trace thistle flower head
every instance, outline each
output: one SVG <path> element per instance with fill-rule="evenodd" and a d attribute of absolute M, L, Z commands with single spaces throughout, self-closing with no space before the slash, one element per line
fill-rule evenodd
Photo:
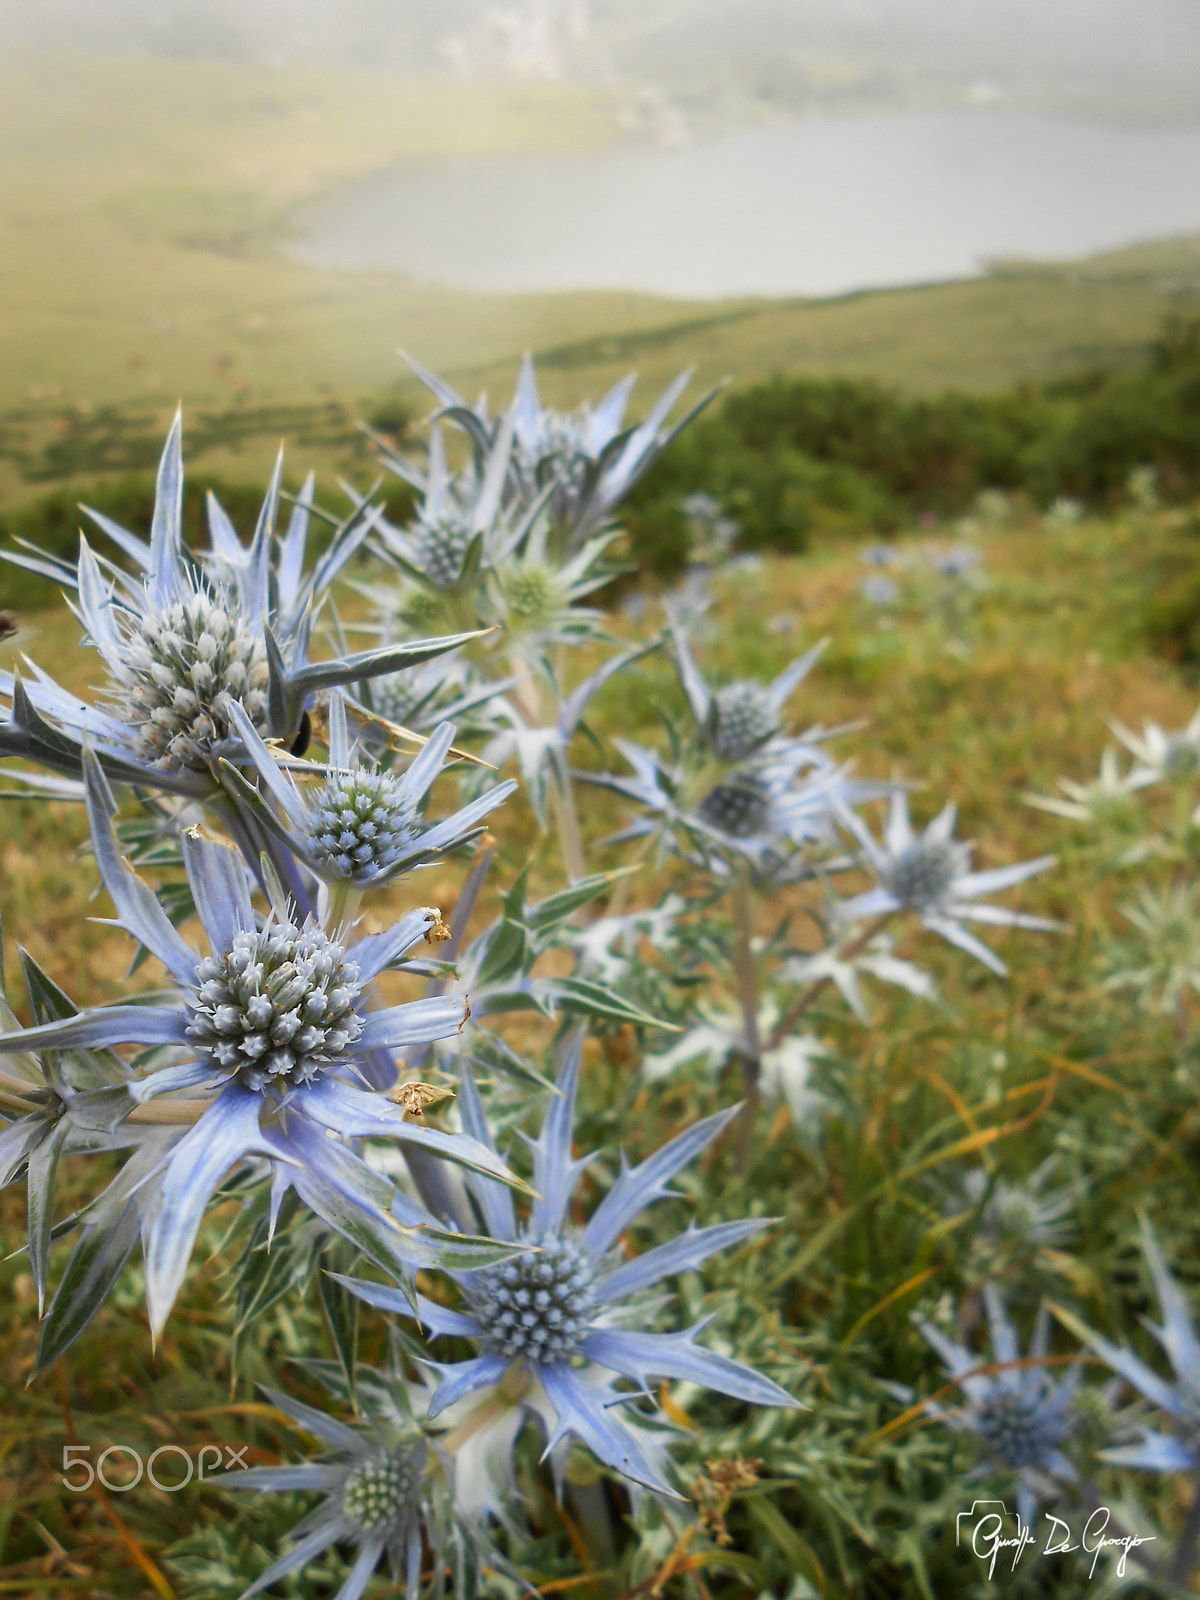
<path fill-rule="evenodd" d="M 991 1342 L 991 1360 L 950 1339 L 935 1325 L 917 1318 L 917 1326 L 945 1363 L 949 1374 L 958 1384 L 966 1403 L 951 1411 L 932 1401 L 924 1402 L 926 1412 L 953 1429 L 973 1433 L 981 1442 L 993 1467 L 1016 1473 L 1016 1498 L 1022 1519 L 1031 1524 L 1037 1501 L 1051 1490 L 1054 1481 L 1072 1480 L 1076 1473 L 1060 1448 L 1079 1421 L 1073 1405 L 1080 1383 L 1080 1369 L 1074 1363 L 1060 1380 L 1038 1363 L 1048 1357 L 1050 1324 L 1048 1309 L 1041 1305 L 1029 1349 L 1032 1365 L 1020 1366 L 1020 1346 L 998 1290 L 990 1283 L 983 1290 Z M 989 1372 L 978 1369 L 994 1365 L 1000 1370 Z"/>
<path fill-rule="evenodd" d="M 946 1212 L 973 1220 L 975 1269 L 984 1278 L 1017 1269 L 1026 1275 L 1040 1250 L 1062 1247 L 1071 1233 L 1070 1216 L 1083 1186 L 1077 1181 L 1046 1188 L 1057 1165 L 1053 1154 L 1023 1182 L 1009 1182 L 979 1166 L 964 1177 L 959 1187 L 946 1197 Z"/>
<path fill-rule="evenodd" d="M 737 840 L 749 840 L 763 835 L 769 831 L 771 803 L 767 785 L 761 776 L 751 771 L 737 774 L 713 786 L 699 803 L 696 814 L 708 826 Z"/>
<path fill-rule="evenodd" d="M 476 1275 L 467 1294 L 480 1326 L 483 1345 L 511 1357 L 524 1357 L 536 1363 L 568 1359 L 578 1353 L 585 1328 L 598 1306 L 595 1264 L 576 1239 L 554 1236 L 529 1238 L 530 1252 Z"/>
<path fill-rule="evenodd" d="M 1162 765 L 1165 776 L 1172 782 L 1187 782 L 1193 780 L 1200 771 L 1200 747 L 1194 742 L 1181 736 L 1168 737 L 1162 756 Z"/>
<path fill-rule="evenodd" d="M 1130 836 L 1141 832 L 1145 823 L 1134 797 L 1137 791 L 1156 780 L 1144 772 L 1139 776 L 1134 769 L 1122 774 L 1117 751 L 1110 746 L 1102 752 L 1098 776 L 1087 784 L 1064 778 L 1057 780 L 1057 786 L 1065 797 L 1030 795 L 1024 797 L 1027 803 L 1039 809 L 1073 820 L 1090 824 L 1116 836 Z"/>
<path fill-rule="evenodd" d="M 997 1186 L 985 1214 L 985 1224 L 999 1239 L 1010 1239 L 1025 1242 L 1051 1236 L 1052 1224 L 1048 1224 L 1044 1218 L 1045 1208 L 1038 1197 L 1025 1188 L 1002 1184 Z"/>
<path fill-rule="evenodd" d="M 464 561 L 474 535 L 469 523 L 465 519 L 453 516 L 448 509 L 437 521 L 420 521 L 409 530 L 422 574 L 429 583 L 440 589 L 453 588 L 462 575 Z"/>
<path fill-rule="evenodd" d="M 978 902 L 981 896 L 1010 887 L 1054 864 L 1052 855 L 990 871 L 970 871 L 971 845 L 953 839 L 957 808 L 951 803 L 917 835 L 908 816 L 906 795 L 894 791 L 882 843 L 876 840 L 860 817 L 844 806 L 837 807 L 843 824 L 859 843 L 865 864 L 875 872 L 879 886 L 838 905 L 838 917 L 845 922 L 907 910 L 917 916 L 923 925 L 976 957 L 1000 975 L 1008 970 L 993 951 L 963 925 L 965 921 L 1049 930 L 1059 927 L 1054 921 Z"/>
<path fill-rule="evenodd" d="M 425 795 L 442 769 L 455 734 L 454 724 L 442 723 L 403 773 L 378 769 L 361 759 L 351 738 L 344 699 L 335 693 L 329 701 L 329 760 L 317 793 L 303 790 L 265 745 L 239 706 L 231 711 L 234 727 L 272 805 L 268 806 L 240 772 L 226 764 L 221 769 L 225 781 L 320 879 L 326 882 L 347 881 L 363 885 L 385 883 L 466 842 L 477 833 L 485 815 L 516 789 L 512 781 L 495 786 L 443 821 L 429 824 L 419 812 Z"/>
<path fill-rule="evenodd" d="M 533 620 L 549 617 L 570 603 L 570 584 L 564 581 L 562 573 L 544 561 L 529 558 L 514 560 L 507 565 L 502 575 L 504 598 L 510 611 L 525 619 Z"/>
<path fill-rule="evenodd" d="M 146 762 L 170 771 L 205 768 L 229 746 L 229 700 L 238 699 L 258 730 L 267 732 L 268 659 L 262 629 L 240 611 L 236 594 L 192 574 L 179 597 L 158 606 L 148 591 L 141 612 L 115 610 L 120 649 L 105 653 L 111 686 L 108 698 L 112 711 L 131 726 L 136 753 Z"/>
<path fill-rule="evenodd" d="M 1110 969 L 1105 986 L 1115 990 L 1133 990 L 1145 1008 L 1170 1014 L 1188 991 L 1200 994 L 1200 889 L 1194 884 L 1178 884 L 1159 891 L 1143 886 L 1136 903 L 1121 909 L 1135 934 L 1115 945 L 1109 955 Z"/>
<path fill-rule="evenodd" d="M 943 576 L 949 579 L 963 577 L 972 571 L 980 564 L 981 558 L 979 551 L 971 546 L 957 545 L 942 551 L 928 551 L 927 556 L 930 565 Z"/>
<path fill-rule="evenodd" d="M 341 1505 L 344 1516 L 362 1534 L 390 1533 L 399 1529 L 410 1520 L 417 1493 L 426 1452 L 424 1445 L 419 1442 L 410 1446 L 398 1448 L 363 1461 L 348 1473 L 341 1491 Z"/>
<path fill-rule="evenodd" d="M 313 826 L 309 844 L 314 854 L 343 877 L 362 880 L 384 873 L 406 852 L 418 829 L 416 800 L 398 775 L 361 766 L 344 772 L 330 772 L 312 804 Z"/>
<path fill-rule="evenodd" d="M 186 1037 L 251 1091 L 313 1082 L 320 1072 L 342 1060 L 362 1034 L 363 1021 L 356 1008 L 361 994 L 359 970 L 336 941 L 309 921 L 302 926 L 271 920 L 261 931 L 235 931 L 224 950 L 203 959 L 197 967 L 195 997 L 187 1003 Z"/>
<path fill-rule="evenodd" d="M 428 1391 L 406 1381 L 402 1372 L 357 1366 L 354 1397 L 330 1362 L 305 1362 L 306 1367 L 342 1406 L 353 1405 L 355 1422 L 342 1422 L 325 1409 L 301 1403 L 273 1390 L 263 1390 L 269 1400 L 306 1434 L 323 1441 L 322 1457 L 303 1463 L 242 1469 L 221 1478 L 221 1487 L 240 1492 L 294 1493 L 297 1489 L 322 1496 L 317 1506 L 292 1532 L 292 1545 L 242 1594 L 242 1600 L 264 1591 L 338 1544 L 354 1554 L 354 1561 L 338 1592 L 338 1600 L 358 1600 L 381 1565 L 390 1574 L 392 1590 L 414 1600 L 423 1594 L 444 1595 L 444 1570 L 450 1565 L 456 1574 L 455 1593 L 479 1593 L 485 1568 L 515 1580 L 516 1572 L 491 1544 L 473 1507 L 460 1506 L 454 1462 L 420 1432 Z M 422 1566 L 430 1555 L 436 1576 L 431 1586 L 422 1583 Z"/>
<path fill-rule="evenodd" d="M 1043 1383 L 1013 1392 L 996 1393 L 976 1406 L 973 1418 L 974 1428 L 987 1450 L 1001 1466 L 1016 1470 L 1041 1463 L 1071 1430 L 1073 1417 L 1047 1405 L 1048 1391 L 1054 1386 Z"/>
<path fill-rule="evenodd" d="M 594 443 L 590 435 L 591 414 L 589 407 L 583 406 L 574 414 L 557 412 L 547 408 L 540 408 L 535 422 L 518 432 L 515 452 L 518 465 L 533 484 L 543 484 L 550 478 L 568 502 L 582 490 L 592 458 L 589 446 Z"/>
<path fill-rule="evenodd" d="M 407 727 L 412 725 L 423 705 L 422 685 L 413 681 L 413 674 L 393 673 L 372 681 L 366 688 L 365 697 L 367 708 L 377 716 L 395 724 Z"/>
<path fill-rule="evenodd" d="M 721 759 L 737 762 L 744 761 L 781 730 L 779 711 L 767 689 L 752 680 L 726 684 L 713 696 L 712 741 L 715 752 Z"/>
<path fill-rule="evenodd" d="M 784 739 L 781 732 L 783 711 L 787 701 L 811 669 L 825 645 L 818 645 L 789 665 L 769 686 L 741 679 L 713 691 L 704 678 L 695 659 L 679 607 L 668 602 L 667 611 L 680 678 L 700 736 L 719 759 L 741 763 L 757 755 L 780 754 L 799 745 L 801 741 Z"/>
<path fill-rule="evenodd" d="M 1185 728 L 1170 734 L 1153 722 L 1145 720 L 1140 737 L 1120 722 L 1114 721 L 1110 725 L 1117 737 L 1137 759 L 1139 765 L 1134 767 L 1130 775 L 1130 782 L 1136 786 L 1161 782 L 1187 786 L 1193 784 L 1200 774 L 1200 711 L 1196 712 Z"/>
<path fill-rule="evenodd" d="M 880 871 L 880 882 L 902 909 L 921 912 L 937 906 L 946 898 L 958 878 L 965 873 L 969 865 L 970 847 L 944 838 L 920 836 L 886 860 Z"/>
<path fill-rule="evenodd" d="M 727 877 L 734 858 L 749 863 L 764 880 L 778 886 L 812 874 L 807 844 L 831 845 L 836 838 L 835 819 L 841 809 L 888 792 L 885 786 L 857 783 L 815 745 L 783 740 L 773 754 L 738 767 L 715 779 L 712 759 L 702 760 L 697 771 L 686 758 L 671 766 L 652 752 L 618 738 L 615 746 L 634 770 L 631 776 L 580 774 L 586 781 L 600 784 L 636 802 L 645 811 L 614 838 L 636 838 L 658 833 L 663 844 L 718 876 Z"/>

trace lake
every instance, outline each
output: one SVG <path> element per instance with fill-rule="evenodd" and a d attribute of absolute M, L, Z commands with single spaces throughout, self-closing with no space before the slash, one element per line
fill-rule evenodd
<path fill-rule="evenodd" d="M 742 131 L 674 149 L 622 147 L 588 155 L 445 160 L 401 167 L 330 197 L 304 214 L 290 254 L 323 268 L 388 269 L 420 280 L 484 291 L 524 291 L 623 288 L 679 297 L 829 295 L 867 287 L 962 278 L 993 257 L 1070 258 L 1142 240 L 1200 232 L 1200 126 L 1169 128 L 1093 122 L 1027 113 L 965 110 L 803 119 L 783 126 Z"/>

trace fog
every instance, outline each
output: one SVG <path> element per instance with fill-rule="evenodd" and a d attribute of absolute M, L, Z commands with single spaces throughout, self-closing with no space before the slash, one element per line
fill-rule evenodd
<path fill-rule="evenodd" d="M 268 66 L 300 62 L 378 66 L 415 75 L 526 76 L 630 84 L 671 93 L 710 94 L 732 87 L 786 105 L 850 94 L 886 99 L 958 83 L 986 96 L 1051 99 L 1133 91 L 1140 111 L 1168 110 L 1185 116 L 1200 80 L 1200 7 L 1192 0 L 437 0 L 182 0 L 0 0 L 0 46 L 9 62 L 30 50 L 139 50 L 165 55 L 257 60 Z"/>

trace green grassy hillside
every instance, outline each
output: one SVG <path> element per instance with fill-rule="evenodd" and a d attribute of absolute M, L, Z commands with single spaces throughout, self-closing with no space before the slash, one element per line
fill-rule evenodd
<path fill-rule="evenodd" d="M 407 159 L 461 153 L 594 148 L 621 135 L 614 97 L 547 84 L 421 85 L 370 74 L 112 58 L 48 62 L 3 76 L 0 90 L 0 347 L 0 502 L 35 493 L 27 469 L 58 446 L 51 476 L 71 480 L 136 462 L 72 458 L 61 442 L 98 433 L 159 438 L 174 400 L 230 417 L 222 438 L 206 437 L 190 461 L 225 477 L 258 476 L 285 433 L 319 469 L 343 465 L 354 419 L 387 395 L 421 403 L 395 352 L 399 345 L 464 386 L 506 393 L 522 349 L 537 350 L 548 398 L 571 402 L 636 366 L 645 395 L 683 365 L 697 365 L 701 381 L 749 381 L 777 370 L 866 374 L 917 389 L 992 388 L 1130 357 L 1144 345 L 1168 305 L 1197 303 L 1200 259 L 1189 243 L 1124 252 L 1075 267 L 1007 267 L 977 281 L 812 301 L 685 303 L 623 293 L 485 296 L 440 289 L 385 274 L 325 273 L 286 259 L 276 247 L 297 207 L 333 187 Z M 299 403 L 342 413 L 298 416 L 273 409 Z"/>

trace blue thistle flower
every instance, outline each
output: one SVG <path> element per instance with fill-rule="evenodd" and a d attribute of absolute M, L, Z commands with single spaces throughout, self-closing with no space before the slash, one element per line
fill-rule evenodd
<path fill-rule="evenodd" d="M 523 1252 L 504 1264 L 458 1275 L 468 1311 L 451 1311 L 418 1297 L 417 1316 L 436 1334 L 452 1334 L 478 1340 L 480 1354 L 460 1364 L 436 1365 L 443 1381 L 429 1404 L 431 1419 L 466 1396 L 499 1386 L 554 1416 L 547 1453 L 573 1434 L 613 1471 L 661 1493 L 674 1493 L 635 1432 L 619 1420 L 613 1408 L 629 1398 L 607 1375 L 633 1380 L 643 1391 L 651 1377 L 690 1381 L 753 1404 L 793 1407 L 797 1403 L 779 1385 L 740 1363 L 707 1350 L 696 1341 L 705 1323 L 672 1335 L 635 1329 L 632 1307 L 616 1308 L 669 1275 L 695 1268 L 715 1252 L 740 1242 L 768 1225 L 770 1219 L 747 1219 L 694 1229 L 631 1260 L 617 1262 L 608 1252 L 645 1206 L 669 1193 L 669 1179 L 711 1143 L 737 1113 L 736 1107 L 694 1124 L 633 1169 L 626 1167 L 583 1229 L 574 1229 L 566 1219 L 571 1190 L 588 1160 L 571 1158 L 571 1135 L 582 1048 L 580 1037 L 570 1049 L 534 1150 L 533 1188 L 538 1195 L 526 1224 L 519 1224 L 509 1194 L 499 1185 L 468 1174 L 468 1186 L 490 1237 L 521 1246 Z M 489 1130 L 470 1072 L 464 1069 L 459 1104 L 465 1130 L 492 1149 Z M 408 1300 L 397 1290 L 363 1280 L 342 1279 L 360 1298 L 380 1308 L 412 1316 Z"/>
<path fill-rule="evenodd" d="M 253 909 L 246 870 L 236 850 L 193 829 L 182 835 L 182 856 L 194 902 L 212 949 L 202 958 L 184 940 L 149 889 L 119 855 L 112 822 L 117 810 L 97 758 L 84 750 L 84 780 L 95 858 L 122 925 L 165 965 L 180 988 L 174 1004 L 104 1007 L 0 1036 L 0 1054 L 133 1044 L 173 1047 L 186 1057 L 128 1085 L 132 1102 L 203 1086 L 215 1096 L 165 1159 L 157 1183 L 143 1191 L 147 1295 L 153 1332 L 160 1333 L 183 1277 L 204 1209 L 228 1171 L 247 1156 L 265 1156 L 274 1166 L 273 1209 L 291 1186 L 317 1214 L 396 1270 L 434 1253 L 396 1228 L 390 1187 L 350 1150 L 326 1137 L 327 1130 L 351 1138 L 373 1136 L 402 1140 L 449 1160 L 478 1164 L 503 1179 L 508 1173 L 493 1151 L 473 1139 L 408 1124 L 383 1096 L 369 1091 L 360 1064 L 368 1055 L 443 1038 L 462 1028 L 470 1009 L 463 998 L 436 997 L 370 1012 L 365 996 L 372 979 L 422 939 L 439 918 L 429 907 L 411 912 L 389 930 L 346 943 L 311 918 L 299 924 L 286 903 L 261 920 Z"/>
<path fill-rule="evenodd" d="M 301 1429 L 321 1440 L 326 1448 L 322 1458 L 298 1465 L 254 1467 L 222 1476 L 220 1487 L 241 1492 L 312 1492 L 323 1498 L 293 1531 L 294 1545 L 242 1593 L 245 1600 L 299 1570 L 332 1545 L 348 1545 L 357 1555 L 334 1600 L 358 1600 L 377 1568 L 385 1561 L 394 1584 L 403 1583 L 406 1600 L 415 1600 L 423 1592 L 422 1573 L 426 1548 L 433 1554 L 433 1594 L 444 1594 L 444 1572 L 448 1559 L 463 1579 L 487 1566 L 515 1577 L 514 1569 L 493 1549 L 480 1528 L 455 1505 L 454 1463 L 419 1429 L 420 1392 L 411 1396 L 402 1374 L 358 1369 L 359 1421 L 351 1425 L 271 1389 L 263 1389 L 268 1399 Z M 324 1363 L 305 1363 L 319 1372 Z"/>
<path fill-rule="evenodd" d="M 181 414 L 177 413 L 160 462 L 150 540 L 148 544 L 99 513 L 89 514 L 141 570 L 140 581 L 97 557 L 82 534 L 76 564 L 45 557 L 10 554 L 8 558 L 58 580 L 77 593 L 72 606 L 105 663 L 110 682 L 98 705 L 85 704 L 28 661 L 31 682 L 0 672 L 0 693 L 11 700 L 10 719 L 0 725 L 0 755 L 19 756 L 77 777 L 85 737 L 112 777 L 190 795 L 212 795 L 214 762 L 238 749 L 229 732 L 229 705 L 239 700 L 258 733 L 291 745 L 301 731 L 305 700 L 316 691 L 424 661 L 464 642 L 465 636 L 397 645 L 317 664 L 308 660 L 313 615 L 329 584 L 379 520 L 379 510 L 369 507 L 336 530 L 329 548 L 306 578 L 304 562 L 312 489 L 310 479 L 281 541 L 275 532 L 283 460 L 277 462 L 250 546 L 244 547 L 220 506 L 209 496 L 212 553 L 193 555 L 182 544 Z"/>
<path fill-rule="evenodd" d="M 567 527 L 574 538 L 586 538 L 609 522 L 616 507 L 675 436 L 711 401 L 717 391 L 711 391 L 669 429 L 663 426 L 691 378 L 691 371 L 681 373 L 667 388 L 640 424 L 624 428 L 625 411 L 635 379 L 632 374 L 622 380 L 594 408 L 583 404 L 574 414 L 563 414 L 541 405 L 532 358 L 527 355 L 523 360 L 510 410 L 499 421 L 490 417 L 485 399 L 470 408 L 452 387 L 408 358 L 410 367 L 443 406 L 442 415 L 468 432 L 480 460 L 489 459 L 503 430 L 512 427 L 514 449 L 506 489 L 519 507 L 547 501 L 556 520 Z M 385 451 L 385 461 L 407 476 L 409 471 Z"/>
<path fill-rule="evenodd" d="M 1153 721 L 1145 720 L 1141 737 L 1118 721 L 1110 723 L 1112 730 L 1140 764 L 1132 769 L 1128 780 L 1131 786 L 1140 787 L 1165 782 L 1177 785 L 1191 785 L 1200 775 L 1200 709 L 1183 729 L 1169 734 Z"/>
<path fill-rule="evenodd" d="M 728 875 L 730 859 L 746 861 L 771 882 L 785 882 L 806 872 L 806 860 L 796 847 L 815 842 L 829 844 L 835 840 L 834 818 L 842 808 L 876 796 L 881 787 L 854 781 L 818 747 L 799 743 L 775 757 L 716 775 L 695 772 L 686 759 L 671 764 L 653 751 L 616 737 L 612 743 L 633 770 L 630 776 L 576 772 L 578 780 L 613 789 L 651 813 L 637 818 L 609 839 L 609 844 L 658 834 L 664 844 L 720 876 Z"/>
<path fill-rule="evenodd" d="M 987 1459 L 972 1476 L 996 1470 L 1015 1474 L 1016 1505 L 1023 1521 L 1031 1527 L 1038 1502 L 1054 1492 L 1054 1480 L 1072 1481 L 1077 1473 L 1060 1448 L 1076 1424 L 1073 1408 L 1080 1381 L 1080 1369 L 1073 1364 L 1064 1378 L 1055 1380 L 1044 1367 L 1011 1365 L 1022 1360 L 1018 1341 L 998 1290 L 989 1283 L 983 1291 L 991 1339 L 992 1363 L 986 1363 L 926 1320 L 916 1319 L 917 1327 L 941 1357 L 966 1398 L 966 1404 L 950 1411 L 932 1401 L 925 1402 L 924 1411 L 949 1427 L 974 1434 L 982 1443 Z M 1042 1361 L 1049 1355 L 1050 1313 L 1044 1304 L 1039 1310 L 1028 1356 L 1033 1362 Z M 980 1373 L 980 1366 L 997 1363 L 1003 1370 Z"/>
<path fill-rule="evenodd" d="M 680 678 L 699 732 L 719 761 L 742 765 L 768 753 L 778 757 L 790 752 L 804 741 L 783 738 L 782 715 L 786 703 L 827 647 L 824 640 L 795 660 L 768 686 L 744 679 L 712 690 L 701 674 L 677 609 L 669 605 L 667 611 Z"/>
<path fill-rule="evenodd" d="M 362 887 L 382 885 L 469 841 L 479 830 L 486 815 L 516 790 L 515 780 L 500 783 L 440 823 L 426 824 L 418 808 L 442 768 L 456 732 L 452 723 L 442 723 L 405 772 L 399 774 L 359 762 L 348 732 L 345 703 L 335 692 L 329 702 L 329 752 L 325 778 L 320 787 L 305 793 L 265 746 L 248 715 L 236 704 L 230 708 L 231 722 L 276 809 L 263 812 L 263 820 L 321 880 L 349 880 Z M 253 805 L 259 795 L 228 762 L 221 767 L 226 780 L 240 797 Z"/>
<path fill-rule="evenodd" d="M 909 819 L 906 794 L 894 791 L 881 845 L 863 821 L 847 807 L 838 806 L 840 819 L 859 844 L 866 862 L 879 878 L 878 887 L 840 903 L 836 912 L 842 921 L 851 921 L 903 911 L 914 913 L 922 925 L 983 962 L 1000 976 L 1008 969 L 994 952 L 962 925 L 967 921 L 1056 932 L 1061 925 L 1051 920 L 979 902 L 980 897 L 1015 885 L 1052 866 L 1057 858 L 1052 855 L 985 872 L 970 871 L 972 845 L 952 838 L 958 809 L 950 802 L 918 836 Z"/>
<path fill-rule="evenodd" d="M 1158 1300 L 1162 1325 L 1144 1322 L 1166 1354 L 1173 1377 L 1164 1378 L 1125 1345 L 1117 1345 L 1096 1332 L 1071 1313 L 1055 1305 L 1056 1316 L 1108 1366 L 1169 1419 L 1174 1431 L 1168 1433 L 1141 1427 L 1141 1442 L 1100 1451 L 1101 1458 L 1115 1464 L 1159 1472 L 1193 1472 L 1200 1469 L 1200 1343 L 1185 1293 L 1171 1273 L 1150 1224 L 1144 1216 L 1139 1218 L 1142 1245 Z"/>

